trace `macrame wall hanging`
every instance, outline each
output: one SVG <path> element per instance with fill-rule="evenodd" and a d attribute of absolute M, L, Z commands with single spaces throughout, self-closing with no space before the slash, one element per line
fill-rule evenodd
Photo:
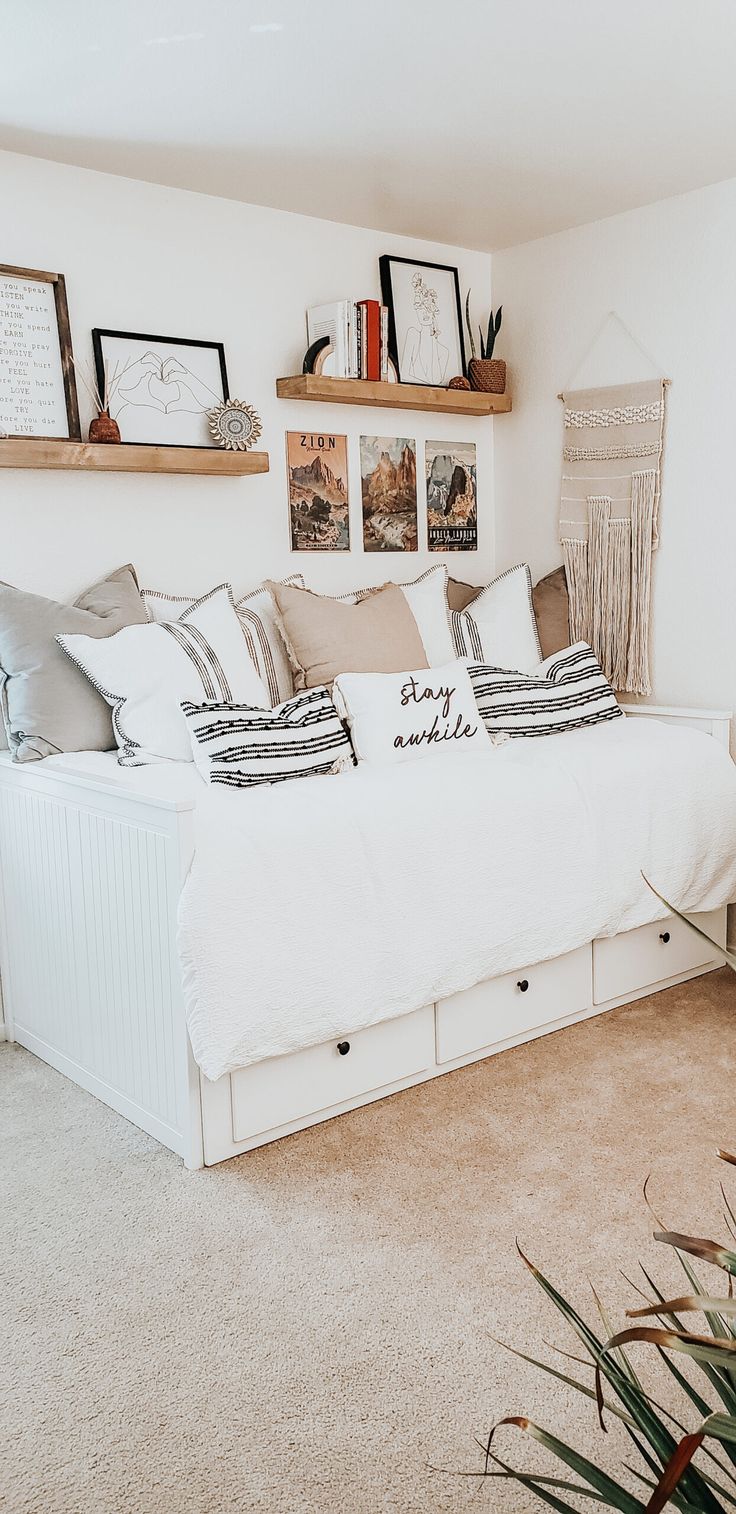
<path fill-rule="evenodd" d="M 650 694 L 649 653 L 652 552 L 658 547 L 660 485 L 668 379 L 658 379 L 609 387 L 567 391 L 559 397 L 564 400 L 564 437 L 560 518 L 560 531 L 570 599 L 570 640 L 589 642 L 614 689 L 642 694 Z"/>

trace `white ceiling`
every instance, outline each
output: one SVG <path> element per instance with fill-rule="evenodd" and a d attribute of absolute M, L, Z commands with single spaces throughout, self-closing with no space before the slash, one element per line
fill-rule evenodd
<path fill-rule="evenodd" d="M 0 0 L 0 147 L 341 221 L 491 250 L 736 175 L 736 3 L 732 0 L 118 0 Z"/>

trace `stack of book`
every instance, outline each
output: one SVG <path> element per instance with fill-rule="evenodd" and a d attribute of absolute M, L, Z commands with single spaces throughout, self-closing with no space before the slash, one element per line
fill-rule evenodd
<path fill-rule="evenodd" d="M 307 328 L 309 345 L 326 337 L 332 345 L 333 357 L 330 367 L 334 377 L 387 381 L 389 376 L 388 327 L 388 308 L 375 299 L 364 299 L 356 302 L 343 300 L 311 308 L 307 312 Z"/>

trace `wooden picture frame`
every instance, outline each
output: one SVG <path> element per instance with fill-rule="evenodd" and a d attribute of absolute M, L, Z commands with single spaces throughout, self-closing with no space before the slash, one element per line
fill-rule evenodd
<path fill-rule="evenodd" d="M 451 378 L 465 374 L 466 366 L 459 275 L 458 267 L 391 255 L 381 255 L 379 259 L 382 299 L 388 310 L 389 352 L 400 382 L 446 388 Z"/>
<path fill-rule="evenodd" d="M 59 437 L 58 433 L 49 431 L 31 432 L 23 431 L 15 434 L 32 439 L 37 436 L 53 439 L 81 441 L 81 434 L 72 345 L 65 281 L 62 274 L 0 263 L 0 278 L 17 279 L 29 284 L 45 284 L 52 285 L 59 347 L 60 370 L 67 418 L 67 435 Z"/>
<path fill-rule="evenodd" d="M 185 447 L 218 447 L 209 430 L 207 410 L 228 401 L 230 396 L 223 343 L 99 328 L 93 328 L 92 335 L 96 380 L 100 395 L 104 395 L 106 361 L 110 379 L 116 362 L 125 372 L 130 364 L 131 389 L 124 393 L 122 386 L 113 387 L 109 413 L 119 424 L 122 443 Z M 206 359 L 199 374 L 184 361 L 184 349 Z M 166 386 L 171 388 L 172 402 L 168 402 L 165 395 Z M 154 371 L 149 360 L 161 363 L 160 371 Z M 172 348 L 181 356 L 182 362 L 166 351 Z"/>

